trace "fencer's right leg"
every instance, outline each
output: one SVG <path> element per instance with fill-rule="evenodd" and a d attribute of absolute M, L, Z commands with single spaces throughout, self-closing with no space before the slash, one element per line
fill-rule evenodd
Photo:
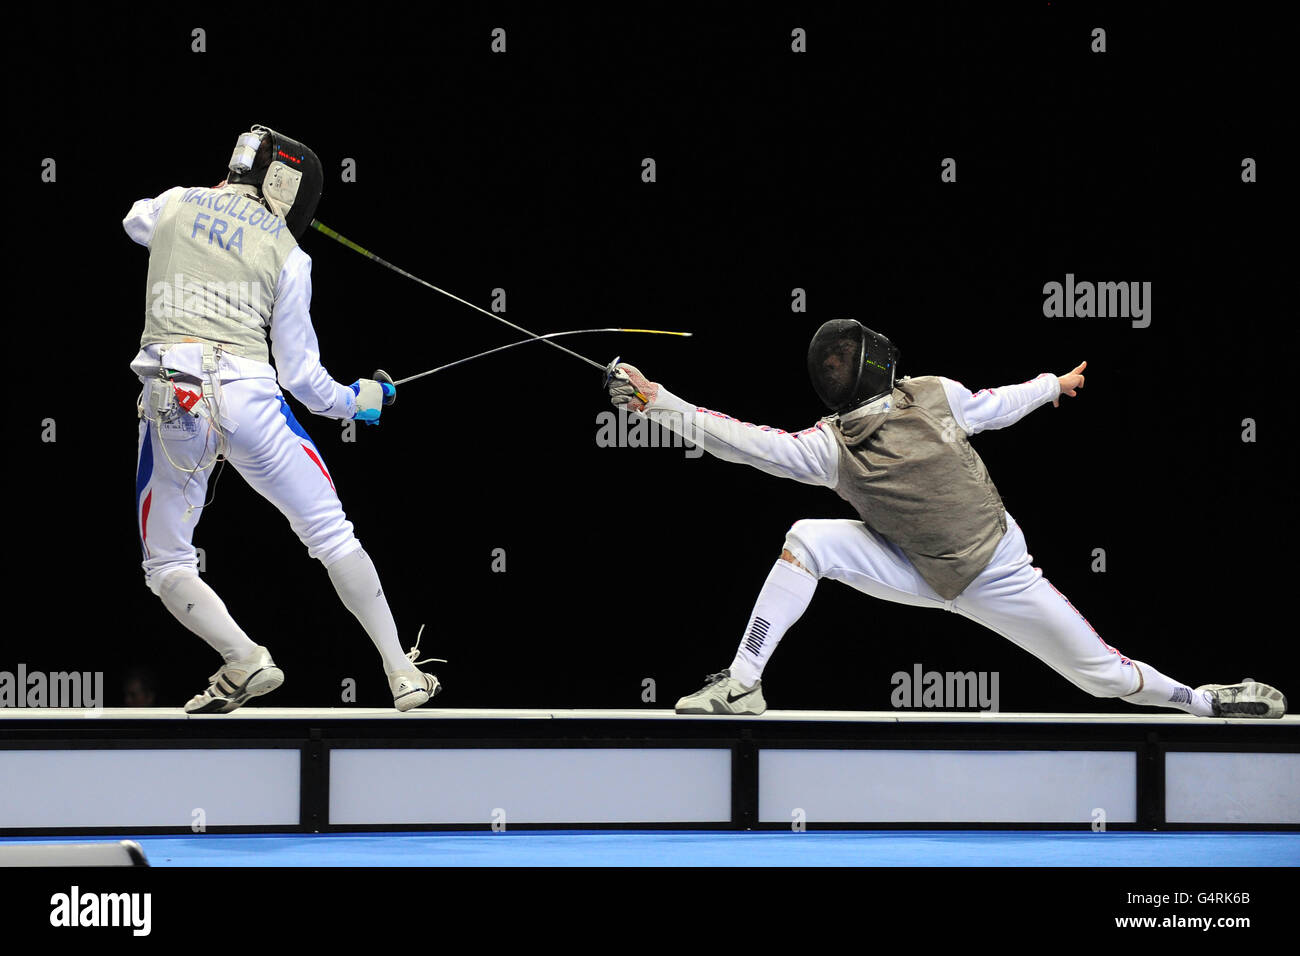
<path fill-rule="evenodd" d="M 768 662 L 784 634 L 805 613 L 820 578 L 835 579 L 882 600 L 939 608 L 943 603 L 898 549 L 858 521 L 838 519 L 797 521 L 787 534 L 782 554 L 771 569 L 753 609 L 733 662 L 726 670 L 709 676 L 703 689 L 676 702 L 676 712 L 694 714 L 762 714 L 766 708 L 760 679 Z"/>
<path fill-rule="evenodd" d="M 815 591 L 817 580 L 793 555 L 787 546 L 770 571 L 753 609 L 740 647 L 730 667 L 708 677 L 702 689 L 677 701 L 675 711 L 680 714 L 710 714 L 759 715 L 765 712 L 766 704 L 761 687 L 761 674 L 768 658 L 783 635 L 805 611 Z"/>
<path fill-rule="evenodd" d="M 342 602 L 372 638 L 383 659 L 395 707 L 403 712 L 422 706 L 440 692 L 441 684 L 437 677 L 417 668 L 419 638 L 414 649 L 408 653 L 402 652 L 395 623 L 372 559 L 358 542 L 356 549 L 327 567 L 330 578 Z"/>

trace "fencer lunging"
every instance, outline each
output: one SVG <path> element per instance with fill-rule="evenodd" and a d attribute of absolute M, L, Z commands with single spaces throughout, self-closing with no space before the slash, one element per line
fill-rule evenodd
<path fill-rule="evenodd" d="M 344 606 L 355 616 L 378 649 L 397 710 L 406 711 L 425 703 L 442 689 L 437 678 L 418 669 L 417 651 L 404 652 L 373 561 L 358 541 L 344 513 L 323 455 L 293 414 L 280 385 L 316 415 L 374 423 L 394 386 L 363 378 L 349 386 L 336 382 L 321 364 L 318 341 L 310 318 L 311 260 L 297 244 L 313 216 L 324 182 L 320 161 L 308 147 L 269 128 L 256 126 L 239 136 L 226 179 L 213 188 L 176 187 L 135 203 L 122 223 L 129 237 L 150 250 L 144 329 L 132 368 L 141 381 L 136 502 L 146 584 L 173 616 L 221 655 L 223 662 L 206 689 L 184 705 L 189 713 L 226 713 L 280 686 L 285 677 L 266 648 L 236 624 L 218 595 L 200 577 L 192 538 L 221 462 L 227 461 L 285 516 L 311 556 L 322 563 Z"/>
<path fill-rule="evenodd" d="M 853 320 L 833 320 L 819 328 L 809 348 L 808 366 L 815 390 L 832 414 L 811 427 L 794 433 L 752 425 L 686 402 L 625 364 L 610 383 L 611 400 L 674 431 L 721 459 L 750 465 L 772 475 L 830 488 L 850 504 L 860 519 L 800 520 L 793 525 L 756 601 L 730 667 L 710 676 L 702 689 L 677 701 L 678 714 L 761 714 L 766 710 L 761 677 L 778 642 L 806 610 L 820 579 L 838 580 L 874 598 L 957 613 L 1011 640 L 1089 694 L 1204 716 L 1282 717 L 1286 698 L 1273 687 L 1248 679 L 1236 684 L 1190 687 L 1108 645 L 1032 562 L 1023 534 L 1003 503 L 970 438 L 984 430 L 1009 426 L 1046 403 L 1075 395 L 1084 382 L 1084 363 L 1065 375 L 1043 374 L 1023 384 L 971 392 L 956 381 L 938 376 L 896 378 L 899 351 L 889 340 Z"/>

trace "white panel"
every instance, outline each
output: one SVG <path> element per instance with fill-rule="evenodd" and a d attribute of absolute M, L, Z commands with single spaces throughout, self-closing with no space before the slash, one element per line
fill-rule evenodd
<path fill-rule="evenodd" d="M 1300 753 L 1171 752 L 1166 752 L 1166 821 L 1172 823 L 1208 823 L 1300 824 Z"/>
<path fill-rule="evenodd" d="M 731 751 L 726 749 L 487 748 L 481 749 L 335 749 L 330 752 L 330 824 L 491 824 L 497 809 L 503 810 L 506 828 L 512 823 L 653 823 L 725 822 L 731 819 Z"/>
<path fill-rule="evenodd" d="M 802 808 L 807 822 L 948 822 L 1025 823 L 1092 822 L 1095 808 L 1103 809 L 1108 823 L 1133 822 L 1136 818 L 1136 754 L 1131 751 L 821 750 L 781 750 L 764 748 L 759 751 L 759 821 L 792 823 L 794 810 Z"/>
<path fill-rule="evenodd" d="M 0 750 L 0 827 L 80 827 L 193 826 L 195 809 L 202 809 L 207 826 L 296 825 L 299 821 L 300 756 L 298 749 L 246 749 L 50 750 Z"/>
<path fill-rule="evenodd" d="M 0 867 L 119 867 L 136 865 L 130 847 L 143 856 L 143 850 L 134 840 L 97 843 L 55 843 L 23 842 L 0 845 Z"/>
<path fill-rule="evenodd" d="M 1131 712 L 1122 714 L 981 712 L 969 711 L 802 711 L 768 710 L 762 715 L 679 715 L 669 708 L 642 708 L 617 710 L 420 708 L 402 714 L 391 708 L 336 707 L 332 708 L 288 708 L 257 706 L 245 707 L 226 715 L 191 715 L 178 708 L 0 708 L 0 727 L 8 721 L 51 722 L 66 727 L 85 720 L 146 720 L 212 722 L 215 726 L 245 721 L 288 720 L 311 721 L 325 719 L 414 721 L 547 719 L 700 721 L 727 726 L 768 722 L 809 722 L 921 724 L 946 723 L 1018 724 L 1105 724 L 1114 725 L 1159 724 L 1206 726 L 1258 723 L 1256 719 L 1194 717 L 1188 714 Z M 1270 724 L 1300 729 L 1300 716 L 1286 715 Z"/>

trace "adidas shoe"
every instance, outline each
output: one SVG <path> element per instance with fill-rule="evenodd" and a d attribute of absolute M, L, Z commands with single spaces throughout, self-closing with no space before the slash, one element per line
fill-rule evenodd
<path fill-rule="evenodd" d="M 406 654 L 412 664 L 411 669 L 394 672 L 389 675 L 389 683 L 396 709 L 405 712 L 424 705 L 441 691 L 442 687 L 436 676 L 418 670 L 416 665 L 432 661 L 446 663 L 444 659 L 431 658 L 420 660 L 418 648 L 424 625 L 417 634 L 415 646 Z"/>
<path fill-rule="evenodd" d="M 228 713 L 236 709 L 253 697 L 260 696 L 278 688 L 283 682 L 283 672 L 275 665 L 266 647 L 258 646 L 253 653 L 241 661 L 224 665 L 219 671 L 210 677 L 210 686 L 203 692 L 191 698 L 184 708 L 186 713 L 197 714 Z"/>
<path fill-rule="evenodd" d="M 749 688 L 730 676 L 729 668 L 709 676 L 704 687 L 695 693 L 680 699 L 674 708 L 677 714 L 709 714 L 760 715 L 766 711 L 766 704 L 761 691 L 761 679 Z"/>
<path fill-rule="evenodd" d="M 1208 697 L 1215 717 L 1236 717 L 1281 718 L 1286 712 L 1287 700 L 1279 690 L 1246 677 L 1241 683 L 1232 685 L 1203 685 L 1197 688 L 1196 693 L 1203 693 Z"/>
<path fill-rule="evenodd" d="M 442 690 L 441 685 L 435 676 L 413 669 L 408 671 L 401 671 L 389 675 L 389 683 L 396 709 L 405 712 L 425 704 Z"/>

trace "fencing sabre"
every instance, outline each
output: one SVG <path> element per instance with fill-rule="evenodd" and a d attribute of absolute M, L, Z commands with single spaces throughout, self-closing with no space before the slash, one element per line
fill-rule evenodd
<path fill-rule="evenodd" d="M 557 337 L 581 334 L 600 333 L 637 333 L 670 335 L 690 337 L 693 333 L 654 330 L 611 328 L 600 328 L 596 329 L 570 330 L 535 336 L 531 338 L 513 342 L 466 357 L 429 370 L 394 381 L 381 370 L 376 371 L 375 376 L 378 381 L 388 381 L 396 387 L 454 367 L 476 359 L 484 357 L 509 349 L 539 341 L 548 341 Z M 395 397 L 385 404 L 394 404 Z M 616 365 L 619 360 L 615 358 L 612 365 Z"/>
<path fill-rule="evenodd" d="M 371 260 L 430 289 L 469 307 L 530 337 L 527 341 L 542 341 L 606 373 L 601 387 L 607 387 L 615 372 L 619 359 L 617 355 L 608 365 L 602 365 L 552 340 L 558 336 L 596 331 L 633 332 L 674 335 L 688 337 L 692 333 L 670 332 L 659 330 L 630 330 L 622 329 L 576 330 L 545 335 L 538 335 L 511 322 L 497 314 L 490 312 L 398 267 L 352 241 L 313 218 L 311 227 Z M 373 376 L 375 380 L 388 383 L 394 386 L 491 353 L 523 342 L 516 343 L 466 358 L 442 367 L 397 381 L 382 370 L 376 370 Z M 637 389 L 635 396 L 647 406 L 650 401 Z M 383 401 L 385 405 L 392 405 L 396 395 Z"/>

